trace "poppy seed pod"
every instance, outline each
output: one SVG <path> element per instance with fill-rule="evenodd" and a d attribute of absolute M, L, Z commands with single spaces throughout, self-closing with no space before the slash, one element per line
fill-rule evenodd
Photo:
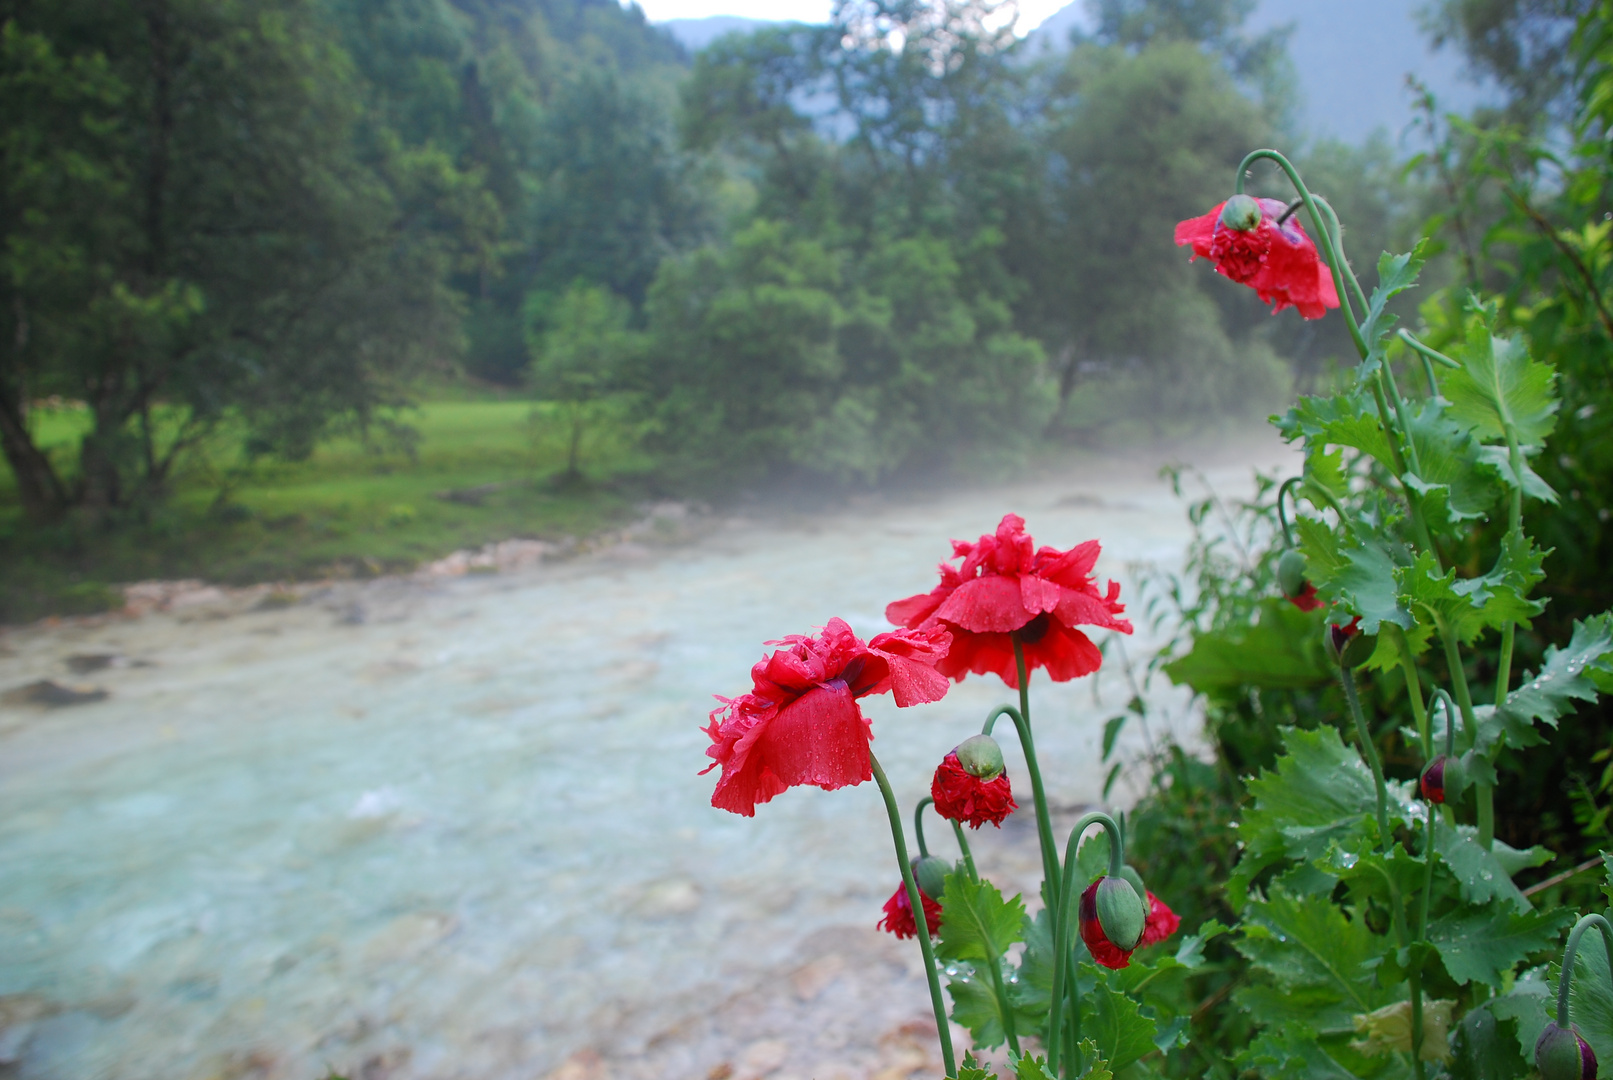
<path fill-rule="evenodd" d="M 1235 194 L 1226 201 L 1221 210 L 1220 221 L 1226 228 L 1242 232 L 1248 232 L 1257 228 L 1261 223 L 1263 214 L 1260 204 L 1252 197 L 1245 194 Z"/>
<path fill-rule="evenodd" d="M 1280 558 L 1277 569 L 1277 577 L 1279 585 L 1284 595 L 1292 599 L 1303 594 L 1309 582 L 1306 577 L 1307 562 L 1304 555 L 1296 549 L 1288 549 Z"/>
<path fill-rule="evenodd" d="M 1342 626 L 1330 623 L 1324 629 L 1324 645 L 1330 658 L 1342 667 L 1349 668 L 1359 667 L 1370 657 L 1376 645 L 1376 635 L 1363 634 L 1359 629 L 1360 617 L 1356 616 L 1347 624 Z"/>
<path fill-rule="evenodd" d="M 1595 1080 L 1598 1066 L 1595 1054 L 1587 1043 L 1571 1028 L 1565 1029 L 1554 1023 L 1548 1023 L 1537 1041 L 1535 1049 L 1535 1062 L 1543 1080 Z"/>
<path fill-rule="evenodd" d="M 1122 877 L 1105 875 L 1096 882 L 1093 907 L 1096 922 L 1106 940 L 1126 954 L 1135 949 L 1146 925 L 1147 911 L 1143 901 L 1131 884 Z"/>
<path fill-rule="evenodd" d="M 1004 756 L 998 743 L 989 735 L 977 734 L 961 742 L 954 751 L 966 772 L 979 779 L 990 782 L 1005 771 Z"/>
<path fill-rule="evenodd" d="M 943 897 L 946 877 L 955 867 L 938 857 L 926 855 L 913 861 L 912 867 L 915 880 L 923 894 L 938 901 Z"/>

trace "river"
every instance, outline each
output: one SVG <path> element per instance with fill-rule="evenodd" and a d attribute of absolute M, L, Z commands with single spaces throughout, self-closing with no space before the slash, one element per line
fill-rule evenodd
<path fill-rule="evenodd" d="M 864 636 L 884 629 L 884 603 L 929 588 L 953 537 L 972 539 L 1018 511 L 1039 543 L 1104 542 L 1098 573 L 1136 601 L 1136 564 L 1176 565 L 1189 532 L 1183 506 L 1156 474 L 1157 458 L 1090 455 L 1023 480 L 791 512 L 774 502 L 692 519 L 672 512 L 638 540 L 504 574 L 339 584 L 284 594 L 202 592 L 159 612 L 9 629 L 0 635 L 0 692 L 41 679 L 94 684 L 106 700 L 64 708 L 0 705 L 0 1075 L 24 1078 L 363 1077 L 602 1079 L 626 1076 L 897 1080 L 932 1065 L 916 948 L 871 930 L 897 878 L 876 788 L 789 790 L 748 820 L 712 809 L 700 730 L 715 693 L 740 693 L 765 640 L 843 617 Z M 1130 693 L 1111 671 L 1077 685 L 1033 681 L 1033 712 L 1052 803 L 1074 807 L 1100 796 L 1099 730 Z M 868 702 L 881 758 L 907 805 L 927 790 L 929 771 L 1008 691 L 994 680 L 971 678 L 934 705 L 898 711 L 887 698 Z M 1249 491 L 1251 470 L 1285 463 L 1284 450 L 1254 437 L 1209 457 L 1204 473 L 1225 494 Z M 988 872 L 1033 889 L 1035 854 L 1019 815 L 1001 835 L 977 840 Z M 1164 695 L 1184 741 L 1195 737 L 1183 697 Z M 69 657 L 115 658 L 101 670 L 73 675 Z M 1028 804 L 1023 771 L 1009 746 L 1011 778 Z"/>

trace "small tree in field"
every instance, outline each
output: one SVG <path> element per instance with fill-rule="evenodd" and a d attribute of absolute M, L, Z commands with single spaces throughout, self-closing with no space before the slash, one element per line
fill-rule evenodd
<path fill-rule="evenodd" d="M 562 404 L 569 430 L 566 468 L 560 479 L 565 484 L 582 480 L 580 460 L 584 430 L 599 419 L 601 412 L 617 386 L 617 376 L 624 362 L 641 346 L 641 335 L 628 329 L 629 304 L 604 287 L 577 283 L 552 302 L 542 319 L 529 319 L 528 346 L 532 359 L 532 379 L 538 398 Z"/>

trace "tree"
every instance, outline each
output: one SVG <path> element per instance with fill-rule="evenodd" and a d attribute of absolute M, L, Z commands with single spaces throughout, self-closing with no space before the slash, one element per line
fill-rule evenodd
<path fill-rule="evenodd" d="M 584 432 L 617 384 L 622 368 L 642 349 L 641 336 L 626 328 L 632 311 L 626 301 L 601 286 L 575 283 L 545 312 L 539 312 L 544 294 L 534 294 L 529 315 L 529 346 L 532 355 L 534 388 L 541 399 L 563 404 L 569 429 L 567 467 L 560 480 L 574 485 L 582 480 L 581 451 Z"/>
<path fill-rule="evenodd" d="M 0 406 L 3 446 L 29 517 L 43 521 L 78 506 L 102 516 L 161 497 L 177 460 L 204 438 L 229 424 L 241 428 L 251 449 L 300 455 L 336 425 L 366 428 L 403 400 L 401 380 L 413 367 L 453 346 L 455 305 L 442 285 L 459 247 L 447 233 L 473 248 L 494 215 L 478 188 L 430 150 L 403 152 L 383 138 L 363 144 L 356 136 L 363 115 L 348 57 L 327 39 L 304 0 L 158 0 L 114 6 L 67 1 L 14 4 L 5 25 L 0 107 Z M 51 393 L 86 402 L 93 419 L 72 471 L 41 453 L 28 428 L 28 401 Z"/>

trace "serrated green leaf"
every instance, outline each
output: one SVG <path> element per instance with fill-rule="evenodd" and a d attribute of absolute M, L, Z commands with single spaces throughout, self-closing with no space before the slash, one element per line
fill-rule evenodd
<path fill-rule="evenodd" d="M 1613 983 L 1610 979 L 1607 951 L 1600 933 L 1593 927 L 1581 940 L 1570 987 L 1569 1019 L 1601 1060 L 1613 1059 Z"/>
<path fill-rule="evenodd" d="M 1602 851 L 1601 856 L 1607 881 L 1600 887 L 1610 905 L 1613 905 L 1613 853 Z"/>
<path fill-rule="evenodd" d="M 1320 619 L 1312 613 L 1303 612 L 1285 599 L 1273 597 L 1260 602 L 1254 624 L 1195 634 L 1191 650 L 1162 668 L 1174 684 L 1190 686 L 1196 693 L 1217 697 L 1240 694 L 1250 685 L 1275 688 L 1306 689 L 1324 684 L 1334 676 L 1322 648 Z"/>
<path fill-rule="evenodd" d="M 1023 932 L 1026 947 L 1022 955 L 1015 988 L 1016 1006 L 1040 1016 L 1040 1027 L 1044 1027 L 1051 1003 L 1053 958 L 1054 954 L 1050 913 L 1044 908 L 1026 919 Z"/>
<path fill-rule="evenodd" d="M 1297 1025 L 1281 1028 L 1269 1028 L 1260 1034 L 1236 1060 L 1241 1069 L 1254 1071 L 1266 1080 L 1357 1080 L 1355 1074 L 1338 1063 L 1317 1040 L 1312 1033 Z"/>
<path fill-rule="evenodd" d="M 1029 1054 L 1017 1055 L 1010 1052 L 1009 1063 L 1013 1069 L 1016 1080 L 1058 1080 L 1047 1068 L 1046 1059 Z"/>
<path fill-rule="evenodd" d="M 1558 503 L 1559 499 L 1557 494 L 1544 479 L 1537 474 L 1528 463 L 1528 457 L 1539 451 L 1538 447 L 1523 447 L 1518 468 L 1514 468 L 1508 447 L 1491 445 L 1479 447 L 1477 455 L 1479 462 L 1496 473 L 1507 486 L 1521 487 L 1526 496 L 1553 504 Z"/>
<path fill-rule="evenodd" d="M 1425 870 L 1425 863 L 1397 845 L 1392 850 L 1392 855 L 1387 857 L 1376 847 L 1375 830 L 1372 836 L 1364 834 L 1354 840 L 1349 850 L 1335 842 L 1312 865 L 1332 878 L 1348 883 L 1353 897 L 1371 897 L 1388 903 L 1391 897 L 1390 882 L 1401 897 L 1411 896 L 1420 888 Z"/>
<path fill-rule="evenodd" d="M 1486 909 L 1451 912 L 1433 921 L 1429 928 L 1429 935 L 1448 973 L 1460 985 L 1476 980 L 1492 987 L 1500 987 L 1516 966 L 1532 954 L 1556 946 L 1564 927 L 1572 922 L 1572 914 L 1565 912 L 1546 913 L 1533 911 L 1523 913 Z"/>
<path fill-rule="evenodd" d="M 1323 493 L 1341 502 L 1349 495 L 1349 478 L 1344 466 L 1342 449 L 1327 453 L 1325 442 L 1315 441 L 1308 448 L 1303 473 L 1306 487 L 1317 489 L 1315 494 L 1309 491 L 1303 493 L 1314 505 L 1325 506 L 1328 502 Z"/>
<path fill-rule="evenodd" d="M 1100 1054 L 1097 1044 L 1091 1039 L 1082 1039 L 1078 1048 L 1082 1059 L 1086 1064 L 1086 1068 L 1079 1080 L 1112 1080 L 1113 1072 Z"/>
<path fill-rule="evenodd" d="M 1498 628 L 1509 623 L 1525 625 L 1544 608 L 1541 602 L 1530 600 L 1527 594 L 1542 577 L 1541 564 L 1544 555 L 1525 537 L 1514 535 L 1505 538 L 1496 566 L 1485 576 L 1460 579 L 1452 567 L 1440 575 L 1433 554 L 1424 551 L 1411 566 L 1394 571 L 1402 604 L 1416 613 L 1419 623 L 1426 627 L 1441 619 L 1460 642 L 1471 643 L 1487 629 Z"/>
<path fill-rule="evenodd" d="M 1555 371 L 1550 365 L 1530 359 L 1522 338 L 1503 338 L 1482 331 L 1473 335 L 1458 355 L 1462 368 L 1442 371 L 1439 380 L 1442 395 L 1450 401 L 1450 414 L 1486 440 L 1503 440 L 1508 422 L 1513 426 L 1521 445 L 1541 445 L 1553 428 L 1559 403 L 1554 390 Z"/>
<path fill-rule="evenodd" d="M 992 1071 L 981 1066 L 971 1052 L 966 1052 L 959 1066 L 956 1080 L 996 1080 L 995 1076 Z"/>
<path fill-rule="evenodd" d="M 1457 1024 L 1451 1038 L 1452 1057 L 1448 1065 L 1450 1080 L 1521 1080 L 1530 1073 L 1529 1063 L 1518 1051 L 1515 1037 L 1509 1029 L 1515 1028 L 1514 1022 L 1502 1020 L 1488 1008 L 1482 1007 L 1472 1010 Z"/>
<path fill-rule="evenodd" d="M 1555 988 L 1547 982 L 1547 968 L 1541 967 L 1524 973 L 1514 984 L 1510 992 L 1492 999 L 1486 1006 L 1502 1021 L 1511 1020 L 1516 1024 L 1514 1034 L 1522 1055 L 1532 1062 L 1534 1048 L 1541 1032 L 1552 1017 L 1551 1011 L 1555 1006 Z"/>
<path fill-rule="evenodd" d="M 1154 1051 L 1155 1021 L 1141 1013 L 1138 1003 L 1127 995 L 1116 992 L 1101 980 L 1091 993 L 1083 995 L 1083 1034 L 1090 1034 L 1096 1044 L 1098 1051 L 1111 1070 L 1118 1071 Z M 1089 974 L 1099 975 L 1094 968 Z"/>
<path fill-rule="evenodd" d="M 1325 727 L 1310 731 L 1293 728 L 1281 729 L 1287 752 L 1274 765 L 1247 784 L 1251 803 L 1239 826 L 1245 851 L 1229 877 L 1228 892 L 1234 904 L 1242 904 L 1251 883 L 1266 867 L 1283 859 L 1312 860 L 1322 855 L 1333 842 L 1347 845 L 1351 838 L 1367 834 L 1376 805 L 1375 787 L 1370 773 L 1355 750 L 1343 745 L 1335 728 Z"/>
<path fill-rule="evenodd" d="M 1575 701 L 1595 701 L 1598 691 L 1590 676 L 1613 673 L 1613 616 L 1605 613 L 1576 623 L 1570 642 L 1566 648 L 1548 647 L 1541 670 L 1510 692 L 1501 710 L 1491 710 L 1479 719 L 1479 741 L 1486 749 L 1502 744 L 1518 747 L 1544 742 L 1533 729 L 1538 721 L 1554 727 Z"/>
<path fill-rule="evenodd" d="M 1102 752 L 1101 759 L 1107 762 L 1112 752 L 1118 736 L 1128 717 L 1127 713 L 1122 713 L 1108 719 L 1105 723 L 1102 738 Z"/>
<path fill-rule="evenodd" d="M 1456 879 L 1463 901 L 1480 906 L 1495 900 L 1509 904 L 1520 913 L 1531 910 L 1531 905 L 1512 881 L 1510 875 L 1492 852 L 1477 843 L 1477 830 L 1469 826 L 1450 826 L 1441 818 L 1436 818 L 1435 839 L 1436 850 Z"/>
<path fill-rule="evenodd" d="M 970 1030 L 974 1046 L 987 1048 L 1002 1045 L 1006 1040 L 999 1003 L 987 973 L 976 973 L 968 964 L 956 964 L 957 974 L 949 978 L 947 989 L 953 1001 L 952 1020 Z"/>
<path fill-rule="evenodd" d="M 1416 619 L 1401 601 L 1396 584 L 1397 561 L 1379 538 L 1371 535 L 1363 523 L 1358 523 L 1357 529 L 1336 548 L 1337 560 L 1326 574 L 1313 570 L 1311 578 L 1323 599 L 1340 603 L 1361 619 L 1360 630 L 1368 634 L 1378 634 L 1386 621 L 1409 631 L 1416 626 Z"/>
<path fill-rule="evenodd" d="M 1268 900 L 1253 899 L 1244 908 L 1243 934 L 1235 946 L 1255 967 L 1269 976 L 1282 993 L 1281 1009 L 1288 1011 L 1303 1007 L 1308 1014 L 1304 1021 L 1316 1033 L 1353 1030 L 1353 1015 L 1371 1012 L 1390 1000 L 1378 986 L 1375 971 L 1389 950 L 1389 941 L 1372 933 L 1361 920 L 1348 920 L 1341 909 L 1325 896 L 1297 898 L 1274 887 Z M 1268 1015 L 1254 1014 L 1263 1024 L 1272 1022 Z"/>
<path fill-rule="evenodd" d="M 1007 901 L 992 883 L 986 880 L 974 881 L 966 870 L 961 869 L 947 875 L 945 892 L 940 901 L 942 914 L 937 955 L 945 959 L 987 962 L 1005 956 L 1010 945 L 1018 941 L 1025 922 L 1025 908 L 1019 895 Z"/>
<path fill-rule="evenodd" d="M 1480 468 L 1480 449 L 1467 429 L 1447 416 L 1442 399 L 1432 399 L 1423 402 L 1409 414 L 1409 436 L 1416 453 L 1417 469 L 1404 474 L 1405 483 L 1423 497 L 1424 518 L 1434 528 L 1450 528 L 1464 522 L 1483 519 L 1499 497 L 1500 490 L 1486 470 Z"/>
<path fill-rule="evenodd" d="M 1385 339 L 1398 318 L 1387 310 L 1387 305 L 1393 297 L 1413 287 L 1423 265 L 1425 241 L 1420 240 L 1411 252 L 1395 255 L 1383 252 L 1378 263 L 1379 282 L 1370 298 L 1367 313 L 1361 324 L 1362 335 L 1368 345 L 1369 356 L 1357 369 L 1358 382 L 1363 383 L 1376 376 L 1377 369 L 1383 362 Z"/>
<path fill-rule="evenodd" d="M 1287 442 L 1303 437 L 1314 446 L 1341 446 L 1359 450 L 1387 465 L 1392 464 L 1392 452 L 1374 403 L 1369 396 L 1357 393 L 1329 397 L 1305 396 L 1276 423 Z"/>

